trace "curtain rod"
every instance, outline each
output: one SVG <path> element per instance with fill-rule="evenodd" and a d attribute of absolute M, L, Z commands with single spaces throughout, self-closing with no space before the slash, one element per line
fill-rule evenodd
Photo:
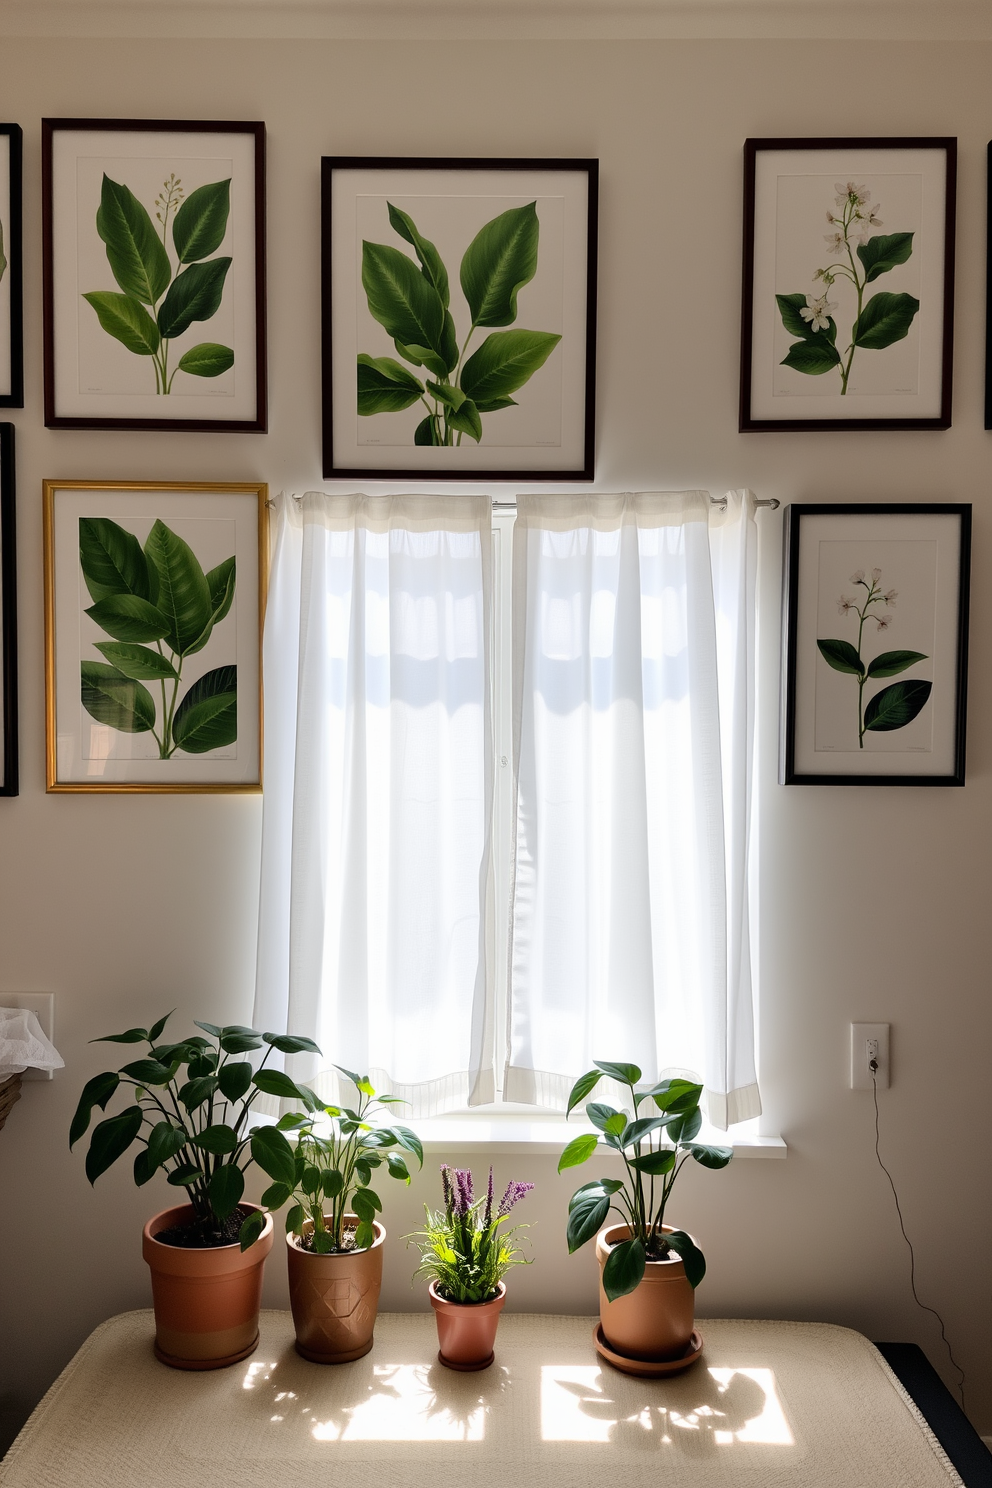
<path fill-rule="evenodd" d="M 516 497 L 503 500 L 495 496 L 492 501 L 493 509 L 515 510 L 517 505 Z M 754 497 L 754 505 L 759 508 L 778 509 L 781 504 L 778 498 L 760 498 Z M 727 505 L 727 496 L 719 497 L 709 495 L 710 503 L 725 510 Z M 616 494 L 630 495 L 635 493 L 629 492 L 618 493 Z"/>

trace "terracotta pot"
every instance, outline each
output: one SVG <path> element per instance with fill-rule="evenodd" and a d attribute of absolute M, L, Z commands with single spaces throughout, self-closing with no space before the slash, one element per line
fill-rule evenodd
<path fill-rule="evenodd" d="M 383 1252 L 386 1230 L 380 1222 L 374 1221 L 375 1240 L 368 1249 L 339 1253 L 315 1254 L 301 1249 L 295 1234 L 287 1234 L 289 1290 L 296 1335 L 296 1351 L 313 1363 L 340 1364 L 358 1360 L 371 1350 L 382 1278 Z M 311 1220 L 303 1226 L 307 1234 L 312 1228 Z M 357 1225 L 357 1216 L 345 1216 Z"/>
<path fill-rule="evenodd" d="M 498 1295 L 489 1301 L 480 1303 L 455 1303 L 438 1296 L 435 1283 L 431 1282 L 429 1289 L 430 1302 L 435 1311 L 440 1349 L 438 1357 L 442 1364 L 457 1370 L 468 1371 L 484 1369 L 492 1363 L 494 1358 L 494 1346 L 500 1313 L 504 1307 L 506 1294 L 505 1284 L 500 1282 Z"/>
<path fill-rule="evenodd" d="M 676 1257 L 663 1261 L 647 1260 L 643 1279 L 633 1292 L 612 1302 L 607 1299 L 602 1283 L 602 1272 L 612 1246 L 630 1237 L 630 1230 L 625 1224 L 606 1226 L 596 1237 L 596 1253 L 600 1268 L 600 1316 L 603 1335 L 615 1351 L 634 1359 L 656 1361 L 677 1359 L 683 1355 L 692 1337 L 694 1317 L 694 1291 L 686 1277 L 682 1260 Z M 662 1226 L 664 1232 L 671 1233 L 673 1226 Z"/>
<path fill-rule="evenodd" d="M 226 1367 L 250 1355 L 257 1347 L 263 1264 L 273 1245 L 273 1220 L 269 1214 L 259 1239 L 244 1253 L 237 1243 L 210 1248 L 190 1249 L 163 1244 L 154 1238 L 158 1232 L 194 1219 L 193 1207 L 187 1203 L 158 1213 L 143 1228 L 142 1253 L 150 1268 L 156 1327 L 155 1354 L 162 1362 L 179 1369 L 204 1370 Z"/>

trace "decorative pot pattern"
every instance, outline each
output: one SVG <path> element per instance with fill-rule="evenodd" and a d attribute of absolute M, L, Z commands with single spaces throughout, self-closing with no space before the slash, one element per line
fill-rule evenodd
<path fill-rule="evenodd" d="M 189 1249 L 163 1244 L 154 1238 L 160 1231 L 191 1221 L 195 1213 L 188 1203 L 158 1213 L 145 1224 L 142 1237 L 142 1254 L 150 1269 L 156 1327 L 155 1354 L 162 1362 L 179 1369 L 204 1370 L 226 1367 L 248 1356 L 257 1347 L 263 1264 L 273 1245 L 273 1219 L 269 1214 L 259 1239 L 244 1253 L 237 1243 L 205 1249 Z"/>
<path fill-rule="evenodd" d="M 438 1356 L 441 1363 L 456 1370 L 468 1371 L 486 1368 L 493 1362 L 495 1340 L 500 1313 L 505 1303 L 506 1293 L 505 1283 L 500 1282 L 497 1296 L 489 1301 L 480 1303 L 455 1303 L 441 1297 L 437 1292 L 435 1283 L 431 1282 L 429 1289 L 430 1302 L 435 1312 L 440 1347 Z"/>
<path fill-rule="evenodd" d="M 627 1225 L 615 1224 L 602 1229 L 596 1237 L 596 1253 L 600 1268 L 600 1316 L 603 1334 L 615 1351 L 633 1359 L 659 1361 L 678 1359 L 684 1354 L 692 1338 L 694 1317 L 694 1291 L 686 1277 L 682 1260 L 676 1257 L 665 1261 L 647 1260 L 644 1277 L 633 1292 L 612 1302 L 607 1299 L 602 1283 L 602 1271 L 612 1246 L 630 1237 Z M 662 1230 L 670 1234 L 674 1227 L 665 1225 Z"/>
<path fill-rule="evenodd" d="M 387 1231 L 379 1221 L 374 1222 L 375 1238 L 371 1247 L 364 1250 L 317 1255 L 301 1249 L 294 1234 L 287 1234 L 289 1286 L 296 1336 L 296 1349 L 305 1359 L 322 1364 L 347 1363 L 362 1357 L 371 1350 L 382 1277 L 383 1249 Z M 313 1226 L 309 1220 L 304 1227 L 307 1233 Z M 356 1216 L 345 1216 L 357 1223 Z"/>

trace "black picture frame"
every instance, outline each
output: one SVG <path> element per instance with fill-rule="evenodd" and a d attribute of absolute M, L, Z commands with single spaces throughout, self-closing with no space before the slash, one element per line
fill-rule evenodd
<path fill-rule="evenodd" d="M 332 156 L 322 158 L 322 387 L 323 475 L 332 479 L 526 480 L 589 481 L 595 474 L 596 342 L 599 161 L 586 158 L 462 158 Z M 356 232 L 358 191 L 344 181 L 347 172 L 351 181 L 378 177 L 380 206 L 406 182 L 412 192 L 430 196 L 423 184 L 439 173 L 451 173 L 445 193 L 433 192 L 436 203 L 503 193 L 508 201 L 525 194 L 541 198 L 541 182 L 564 181 L 561 238 L 572 250 L 561 266 L 563 332 L 573 329 L 574 352 L 553 348 L 562 357 L 559 408 L 561 457 L 555 460 L 553 437 L 515 445 L 474 445 L 471 436 L 456 450 L 417 443 L 409 431 L 395 444 L 392 432 L 366 456 L 355 401 L 355 355 L 363 353 L 354 307 L 367 314 L 367 301 L 361 301 L 361 260 L 352 256 L 362 233 Z M 381 323 L 373 325 L 370 341 L 381 342 L 378 351 L 396 361 L 396 343 Z M 418 250 L 410 237 L 403 243 L 382 211 L 382 234 L 410 258 Z M 459 295 L 457 258 L 446 263 L 453 294 Z M 525 279 L 519 292 L 525 297 L 532 281 Z M 418 366 L 423 378 L 438 376 Z M 426 240 L 434 228 L 420 228 Z M 431 283 L 427 269 L 419 271 Z"/>
<path fill-rule="evenodd" d="M 11 423 L 0 423 L 0 773 L 0 796 L 13 797 L 19 793 L 18 764 L 17 616 L 15 472 L 14 457 L 15 429 Z"/>
<path fill-rule="evenodd" d="M 744 145 L 744 205 L 739 432 L 788 432 L 880 430 L 942 430 L 951 427 L 956 177 L 957 141 L 953 137 L 749 138 Z M 918 222 L 912 233 L 899 230 L 904 203 L 889 203 L 897 217 L 880 221 L 871 239 L 900 240 L 888 258 L 878 249 L 870 263 L 855 261 L 854 230 L 868 232 L 869 219 L 860 218 L 842 231 L 850 246 L 836 249 L 859 275 L 896 273 L 896 279 L 871 292 L 854 322 L 877 293 L 907 304 L 907 287 L 920 287 L 922 303 L 940 306 L 925 318 L 912 311 L 900 335 L 891 335 L 904 311 L 893 305 L 891 326 L 870 328 L 878 344 L 852 342 L 830 367 L 788 363 L 796 348 L 814 344 L 821 330 L 828 342 L 838 338 L 838 324 L 830 317 L 798 327 L 798 307 L 792 308 L 793 329 L 782 318 L 789 312 L 775 298 L 795 299 L 818 289 L 825 300 L 842 286 L 832 306 L 839 309 L 849 294 L 844 268 L 829 282 L 784 267 L 793 255 L 816 272 L 835 249 L 819 245 L 823 227 L 843 228 L 841 198 L 835 200 L 842 217 L 825 218 L 835 203 L 830 185 L 867 183 L 886 176 L 891 191 L 898 155 L 904 156 L 907 181 L 913 161 L 919 178 Z M 858 390 L 859 415 L 850 414 L 839 398 L 846 394 L 854 349 L 881 352 L 903 340 L 909 343 L 887 367 L 893 369 L 891 386 L 878 379 L 880 364 L 858 363 L 865 384 Z M 786 184 L 810 178 L 815 172 L 824 180 L 802 221 L 802 247 L 785 233 Z M 914 240 L 922 231 L 931 247 L 929 255 L 905 253 L 905 239 Z M 788 172 L 783 156 L 794 152 L 803 169 Z M 833 366 L 841 373 L 843 388 L 833 394 Z M 778 278 L 788 273 L 790 288 Z"/>
<path fill-rule="evenodd" d="M 6 287 L 3 282 L 4 274 L 0 271 L 0 347 L 6 340 L 8 353 L 0 367 L 0 408 L 23 408 L 23 290 L 22 267 L 22 129 L 15 123 L 0 123 L 0 151 L 6 155 L 7 193 L 0 192 L 0 229 L 5 229 L 0 248 L 6 260 Z"/>
<path fill-rule="evenodd" d="M 50 428 L 200 432 L 266 432 L 267 424 L 265 169 L 265 124 L 259 121 L 50 118 L 42 119 L 42 166 L 45 425 Z M 142 165 L 141 146 L 166 170 L 169 158 L 154 146 L 155 136 L 170 135 L 182 140 L 187 161 L 194 152 L 189 138 L 202 135 L 201 154 L 208 161 L 214 141 L 225 135 L 235 156 L 232 210 L 221 245 L 240 255 L 251 254 L 254 284 L 239 292 L 235 277 L 227 278 L 221 296 L 230 300 L 234 357 L 243 344 L 251 372 L 230 395 L 239 408 L 237 416 L 211 417 L 191 413 L 195 397 L 203 404 L 220 403 L 209 389 L 231 367 L 185 379 L 186 416 L 162 417 L 154 403 L 159 384 L 142 397 L 143 410 L 133 412 L 134 393 L 81 387 L 81 333 L 75 325 L 75 273 L 79 265 L 80 219 L 74 198 L 60 187 L 62 172 L 55 153 L 64 147 L 69 152 L 72 135 L 108 135 L 108 160 L 130 149 L 134 160 Z M 116 277 L 104 263 L 96 289 L 110 289 Z M 75 271 L 71 277 L 58 271 L 63 261 Z M 227 257 L 212 248 L 206 257 Z M 250 204 L 242 209 L 238 203 L 250 197 Z M 142 353 L 137 362 L 144 362 L 152 354 Z M 200 268 L 195 259 L 184 267 Z M 88 234 L 86 252 L 93 249 Z"/>
<path fill-rule="evenodd" d="M 906 786 L 961 786 L 965 785 L 968 641 L 972 505 L 939 503 L 792 504 L 786 508 L 780 783 L 791 785 Z M 876 641 L 872 620 L 880 631 L 892 624 L 892 645 L 870 658 L 862 656 L 862 646 Z M 888 752 L 874 744 L 879 735 L 886 739 L 920 719 L 920 727 Z M 825 609 L 835 606 L 841 614 L 825 623 L 844 635 L 817 637 Z M 837 678 L 858 686 L 855 720 L 848 717 L 856 699 L 850 687 L 839 712 Z M 915 651 L 921 632 L 934 638 L 926 653 Z M 856 650 L 847 640 L 856 622 L 850 612 L 860 616 Z M 895 685 L 885 680 L 912 671 L 918 674 Z M 883 655 L 892 660 L 887 668 L 871 671 Z M 889 710 L 874 701 L 884 693 L 890 694 Z M 844 760 L 844 768 L 826 769 L 826 760 Z M 872 559 L 892 559 L 892 565 L 874 567 Z M 837 574 L 843 574 L 840 593 L 835 593 Z M 862 753 L 863 738 L 870 732 L 869 748 Z M 867 684 L 886 681 L 877 692 Z M 927 757 L 931 768 L 917 767 Z"/>
<path fill-rule="evenodd" d="M 986 430 L 992 430 L 992 140 L 987 148 L 987 222 L 986 305 L 986 354 L 985 377 L 985 409 L 984 426 Z"/>

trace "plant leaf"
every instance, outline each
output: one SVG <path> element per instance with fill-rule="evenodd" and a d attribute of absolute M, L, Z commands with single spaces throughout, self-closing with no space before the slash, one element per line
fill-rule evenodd
<path fill-rule="evenodd" d="M 866 283 L 872 282 L 882 274 L 906 262 L 911 255 L 914 234 L 910 231 L 901 233 L 877 235 L 857 247 L 857 254 L 866 270 Z"/>
<path fill-rule="evenodd" d="M 178 707 L 173 722 L 173 741 L 186 753 L 202 754 L 235 742 L 237 735 L 237 667 L 225 666 L 210 671 L 195 682 Z"/>
<path fill-rule="evenodd" d="M 188 1141 L 188 1136 L 184 1128 L 172 1125 L 170 1121 L 163 1120 L 157 1123 L 148 1135 L 147 1148 L 150 1158 L 156 1167 L 177 1156 Z"/>
<path fill-rule="evenodd" d="M 184 657 L 200 637 L 212 616 L 210 593 L 204 573 L 194 553 L 187 543 L 157 518 L 144 544 L 144 552 L 150 566 L 154 566 L 158 579 L 157 609 L 164 618 L 165 630 L 161 632 L 173 651 Z M 150 639 L 154 637 L 117 637 L 121 639 Z"/>
<path fill-rule="evenodd" d="M 108 662 L 126 677 L 137 680 L 175 679 L 178 675 L 170 662 L 160 653 L 137 643 L 113 642 L 94 642 L 96 649 L 102 653 Z"/>
<path fill-rule="evenodd" d="M 388 1171 L 391 1177 L 402 1180 L 409 1185 L 411 1181 L 411 1176 L 405 1162 L 398 1154 L 388 1152 L 386 1160 Z"/>
<path fill-rule="evenodd" d="M 94 1106 L 99 1106 L 103 1111 L 120 1084 L 119 1074 L 112 1072 L 104 1072 L 91 1078 L 84 1086 L 71 1123 L 69 1134 L 69 1145 L 70 1149 L 88 1128 Z"/>
<path fill-rule="evenodd" d="M 226 232 L 230 208 L 230 178 L 196 188 L 182 204 L 173 221 L 173 241 L 180 263 L 189 264 L 205 258 L 220 247 Z"/>
<path fill-rule="evenodd" d="M 193 1111 L 209 1099 L 214 1094 L 218 1087 L 218 1080 L 216 1075 L 209 1075 L 189 1080 L 179 1091 L 179 1098 L 189 1112 Z"/>
<path fill-rule="evenodd" d="M 611 1106 L 601 1102 L 590 1102 L 586 1108 L 586 1113 L 589 1120 L 601 1131 L 605 1131 L 610 1118 L 619 1115 L 623 1116 L 623 1113 L 619 1113 Z M 624 1123 L 627 1118 L 623 1117 Z"/>
<path fill-rule="evenodd" d="M 840 639 L 823 639 L 816 642 L 822 656 L 833 669 L 846 674 L 862 675 L 865 669 L 856 649 L 847 641 Z"/>
<path fill-rule="evenodd" d="M 149 1035 L 147 1030 L 135 1027 L 117 1035 L 102 1036 L 90 1041 L 97 1042 L 132 1043 L 148 1041 Z"/>
<path fill-rule="evenodd" d="M 602 1078 L 602 1071 L 595 1069 L 584 1074 L 577 1079 L 569 1094 L 566 1114 L 570 1114 L 574 1108 L 586 1099 Z"/>
<path fill-rule="evenodd" d="M 173 1069 L 154 1058 L 145 1058 L 128 1064 L 122 1067 L 120 1073 L 127 1076 L 143 1085 L 158 1086 L 163 1086 L 169 1083 L 174 1073 Z"/>
<path fill-rule="evenodd" d="M 681 1231 L 673 1231 L 665 1236 L 666 1243 L 681 1257 L 687 1279 L 694 1290 L 705 1276 L 706 1264 L 702 1253 L 687 1234 Z"/>
<path fill-rule="evenodd" d="M 775 295 L 784 327 L 789 333 L 810 342 L 824 340 L 832 344 L 836 341 L 837 327 L 833 317 L 828 317 L 828 327 L 814 332 L 811 322 L 804 319 L 800 313 L 803 308 L 807 308 L 807 296 L 803 293 L 786 295 Z"/>
<path fill-rule="evenodd" d="M 320 1054 L 321 1050 L 312 1039 L 303 1036 L 285 1035 L 275 1035 L 263 1032 L 262 1037 L 265 1042 L 277 1050 L 284 1053 L 311 1052 Z"/>
<path fill-rule="evenodd" d="M 158 350 L 161 338 L 157 324 L 138 300 L 130 295 L 107 291 L 86 292 L 82 296 L 93 308 L 104 331 L 123 344 L 128 351 L 136 355 L 151 356 Z"/>
<path fill-rule="evenodd" d="M 423 1167 L 423 1148 L 421 1140 L 411 1129 L 401 1126 L 394 1127 L 397 1144 L 417 1157 L 419 1166 Z"/>
<path fill-rule="evenodd" d="M 232 1214 L 240 1201 L 244 1192 L 245 1182 L 243 1171 L 234 1162 L 218 1166 L 211 1177 L 208 1186 L 208 1197 L 215 1216 L 222 1221 Z"/>
<path fill-rule="evenodd" d="M 624 1149 L 641 1140 L 650 1133 L 665 1127 L 670 1124 L 670 1116 L 659 1116 L 638 1119 L 625 1126 L 620 1134 L 621 1140 L 621 1145 Z"/>
<path fill-rule="evenodd" d="M 492 332 L 466 363 L 460 375 L 460 386 L 477 405 L 514 392 L 524 385 L 534 373 L 542 367 L 562 337 L 556 334 L 526 330 Z"/>
<path fill-rule="evenodd" d="M 273 1126 L 264 1126 L 253 1129 L 250 1141 L 252 1158 L 269 1177 L 293 1189 L 296 1184 L 296 1163 L 293 1149 L 284 1135 Z"/>
<path fill-rule="evenodd" d="M 518 406 L 515 400 L 509 397 L 497 397 L 477 402 L 476 405 L 480 413 L 491 413 L 505 408 Z"/>
<path fill-rule="evenodd" d="M 301 1204 L 294 1204 L 287 1212 L 285 1220 L 285 1225 L 286 1233 L 294 1232 L 298 1234 L 302 1233 L 302 1227 L 305 1217 L 305 1212 Z"/>
<path fill-rule="evenodd" d="M 143 1114 L 140 1105 L 134 1104 L 118 1115 L 100 1122 L 94 1129 L 85 1161 L 85 1173 L 91 1184 L 123 1154 L 136 1138 L 142 1124 Z"/>
<path fill-rule="evenodd" d="M 573 1196 L 573 1201 L 570 1205 L 566 1231 L 569 1254 L 573 1253 L 596 1234 L 605 1221 L 610 1209 L 610 1196 L 600 1188 L 586 1190 L 580 1195 Z"/>
<path fill-rule="evenodd" d="M 241 1053 L 256 1050 L 261 1047 L 261 1040 L 259 1035 L 251 1031 L 243 1032 L 239 1031 L 225 1030 L 220 1041 L 222 1050 L 229 1054 Z"/>
<path fill-rule="evenodd" d="M 630 1165 L 639 1171 L 652 1176 L 661 1176 L 670 1171 L 676 1161 L 676 1153 L 674 1148 L 663 1147 L 657 1150 L 629 1159 Z"/>
<path fill-rule="evenodd" d="M 118 595 L 133 595 L 154 603 L 152 581 L 147 562 L 136 537 L 113 521 L 105 518 L 79 518 L 80 564 L 90 597 L 95 601 Z"/>
<path fill-rule="evenodd" d="M 169 284 L 172 274 L 167 252 L 146 210 L 125 184 L 114 182 L 104 173 L 101 194 L 101 203 L 96 215 L 97 232 L 105 244 L 111 269 L 121 290 L 148 305 L 155 305 Z"/>
<path fill-rule="evenodd" d="M 429 348 L 416 345 L 407 345 L 398 340 L 394 339 L 394 345 L 399 355 L 415 366 L 424 366 L 436 376 L 445 376 L 450 369 L 445 360 L 436 352 Z"/>
<path fill-rule="evenodd" d="M 167 1177 L 167 1182 L 174 1186 L 188 1186 L 204 1176 L 202 1171 L 198 1166 L 187 1165 L 171 1171 Z"/>
<path fill-rule="evenodd" d="M 115 594 L 99 600 L 84 612 L 117 641 L 146 642 L 162 639 L 168 631 L 168 620 L 158 608 L 145 599 L 133 594 Z"/>
<path fill-rule="evenodd" d="M 864 307 L 858 320 L 855 338 L 856 346 L 867 349 L 883 349 L 906 337 L 919 307 L 919 300 L 908 294 L 895 294 L 880 292 L 872 297 Z"/>
<path fill-rule="evenodd" d="M 292 1079 L 282 1071 L 274 1069 L 261 1069 L 253 1076 L 252 1083 L 263 1093 L 289 1099 L 303 1099 L 300 1089 Z"/>
<path fill-rule="evenodd" d="M 537 274 L 539 227 L 535 201 L 524 206 L 508 209 L 482 227 L 465 252 L 460 266 L 460 282 L 471 312 L 473 325 L 491 327 L 511 325 L 517 314 L 517 293 Z"/>
<path fill-rule="evenodd" d="M 798 372 L 808 375 L 823 375 L 841 362 L 841 358 L 835 347 L 829 340 L 814 342 L 810 341 L 793 343 L 780 365 L 791 367 Z"/>
<path fill-rule="evenodd" d="M 276 1182 L 270 1185 L 261 1195 L 261 1202 L 266 1208 L 275 1210 L 281 1208 L 292 1195 L 293 1190 L 290 1185 Z"/>
<path fill-rule="evenodd" d="M 603 1289 L 609 1301 L 613 1301 L 634 1291 L 644 1276 L 646 1257 L 643 1241 L 637 1237 L 620 1242 L 612 1247 L 605 1263 L 602 1276 Z"/>
<path fill-rule="evenodd" d="M 171 285 L 157 316 L 159 329 L 163 338 L 172 340 L 183 334 L 191 324 L 208 320 L 216 313 L 221 303 L 226 277 L 232 261 L 230 257 L 221 257 L 202 263 L 194 263 L 179 273 Z"/>
<path fill-rule="evenodd" d="M 207 1127 L 193 1137 L 193 1142 L 195 1146 L 213 1155 L 227 1155 L 234 1151 L 238 1144 L 236 1133 L 231 1127 L 218 1122 Z"/>
<path fill-rule="evenodd" d="M 212 622 L 214 626 L 220 623 L 229 613 L 234 597 L 236 585 L 236 559 L 233 555 L 206 573 L 206 578 L 212 610 Z"/>
<path fill-rule="evenodd" d="M 691 1141 L 697 1134 L 702 1124 L 702 1112 L 696 1107 L 690 1111 L 668 1119 L 667 1124 L 669 1138 L 677 1143 Z"/>
<path fill-rule="evenodd" d="M 605 1075 L 619 1082 L 634 1086 L 642 1077 L 642 1073 L 639 1067 L 631 1063 L 621 1063 L 595 1060 L 595 1064 Z"/>
<path fill-rule="evenodd" d="M 657 1107 L 664 1112 L 685 1112 L 697 1106 L 702 1092 L 702 1085 L 676 1077 L 664 1080 L 644 1094 L 648 1097 L 653 1098 Z"/>
<path fill-rule="evenodd" d="M 362 256 L 362 283 L 366 293 L 370 313 L 384 328 L 391 338 L 408 346 L 425 346 L 440 354 L 442 350 L 445 311 L 438 293 L 407 255 L 391 246 L 364 241 Z"/>
<path fill-rule="evenodd" d="M 141 683 L 127 677 L 112 666 L 102 663 L 83 661 L 81 665 L 81 701 L 84 708 L 97 722 L 126 733 L 143 733 L 153 729 L 156 715 L 155 703 L 149 692 Z"/>
<path fill-rule="evenodd" d="M 265 1225 L 265 1215 L 259 1211 L 253 1211 L 244 1221 L 239 1232 L 239 1240 L 241 1251 L 246 1251 L 259 1237 Z"/>
<path fill-rule="evenodd" d="M 428 414 L 417 427 L 414 436 L 414 446 L 432 446 L 439 442 L 436 438 L 436 431 L 435 422 L 432 416 Z"/>
<path fill-rule="evenodd" d="M 473 400 L 466 397 L 458 408 L 449 412 L 448 417 L 449 426 L 457 431 L 467 434 L 477 442 L 481 442 L 482 432 L 482 423 L 479 411 Z"/>
<path fill-rule="evenodd" d="M 203 342 L 196 345 L 183 354 L 176 369 L 198 377 L 213 378 L 221 375 L 232 367 L 235 359 L 233 350 L 219 343 Z"/>
<path fill-rule="evenodd" d="M 450 301 L 449 281 L 446 268 L 434 244 L 421 236 L 409 215 L 387 201 L 389 223 L 400 236 L 414 247 L 425 279 L 437 292 L 443 306 L 447 311 Z"/>
<path fill-rule="evenodd" d="M 590 1132 L 576 1137 L 567 1145 L 560 1157 L 557 1170 L 559 1173 L 567 1169 L 581 1164 L 588 1160 L 598 1145 L 598 1137 Z"/>
<path fill-rule="evenodd" d="M 907 669 L 917 662 L 928 658 L 925 654 L 907 650 L 894 650 L 879 654 L 869 663 L 866 674 L 868 678 L 885 677 L 893 676 Z"/>
<path fill-rule="evenodd" d="M 932 688 L 932 682 L 920 679 L 911 679 L 887 686 L 872 698 L 865 709 L 864 722 L 865 729 L 878 732 L 894 731 L 906 726 L 916 718 L 928 701 Z"/>
<path fill-rule="evenodd" d="M 395 359 L 387 357 L 375 358 L 359 353 L 357 360 L 357 411 L 360 416 L 371 416 L 379 413 L 402 411 L 418 401 L 424 391 L 424 385 Z"/>
<path fill-rule="evenodd" d="M 706 1168 L 719 1169 L 727 1166 L 734 1156 L 733 1148 L 705 1145 L 697 1145 L 693 1144 L 689 1149 L 694 1160 Z"/>
<path fill-rule="evenodd" d="M 220 1092 L 228 1101 L 235 1102 L 243 1098 L 252 1082 L 253 1068 L 249 1062 L 236 1062 L 234 1063 L 225 1063 L 218 1071 L 217 1075 Z"/>

